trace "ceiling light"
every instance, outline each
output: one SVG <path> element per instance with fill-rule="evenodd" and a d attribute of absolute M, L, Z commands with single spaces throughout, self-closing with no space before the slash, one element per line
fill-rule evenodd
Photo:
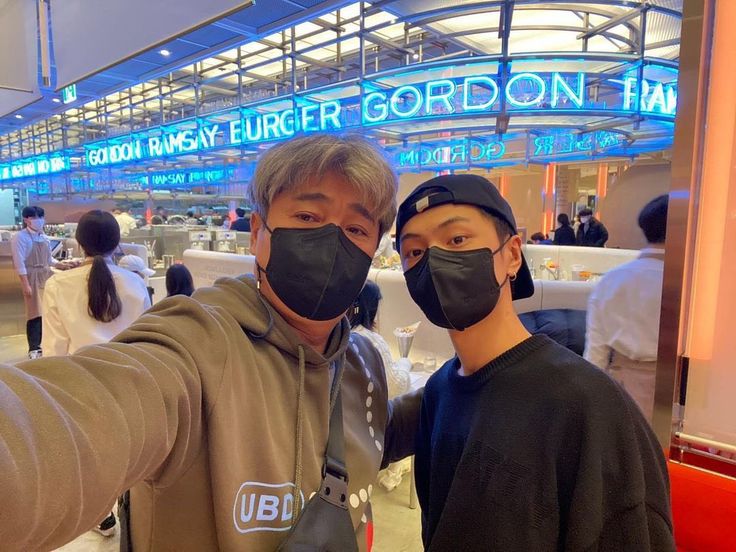
<path fill-rule="evenodd" d="M 412 59 L 414 60 L 418 60 L 419 58 L 419 54 L 415 52 L 416 53 L 412 54 Z"/>
<path fill-rule="evenodd" d="M 165 57 L 167 57 L 171 55 L 171 51 L 170 51 L 166 49 L 163 49 L 159 51 L 159 54 Z"/>
<path fill-rule="evenodd" d="M 20 114 L 16 114 L 15 117 L 17 119 L 23 119 L 23 116 Z"/>
<path fill-rule="evenodd" d="M 53 97 L 52 102 L 57 103 L 61 103 L 61 100 L 58 98 L 54 98 Z"/>

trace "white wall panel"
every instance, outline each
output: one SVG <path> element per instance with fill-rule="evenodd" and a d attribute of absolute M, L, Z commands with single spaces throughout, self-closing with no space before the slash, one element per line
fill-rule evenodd
<path fill-rule="evenodd" d="M 220 17 L 250 4 L 250 0 L 209 0 L 205 1 L 183 0 L 54 0 L 51 5 L 51 21 L 57 70 L 57 89 L 73 83 Z"/>
<path fill-rule="evenodd" d="M 38 82 L 38 56 L 36 14 L 36 4 L 34 0 L 0 0 L 0 116 L 8 114 L 37 100 L 40 96 Z"/>

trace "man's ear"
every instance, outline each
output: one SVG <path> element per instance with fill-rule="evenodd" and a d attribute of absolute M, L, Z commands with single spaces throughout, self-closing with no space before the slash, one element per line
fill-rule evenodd
<path fill-rule="evenodd" d="M 508 250 L 510 258 L 508 268 L 508 272 L 509 276 L 513 276 L 517 274 L 521 267 L 522 259 L 522 241 L 520 235 L 514 235 L 509 239 Z"/>
<path fill-rule="evenodd" d="M 255 254 L 256 249 L 258 240 L 261 232 L 264 228 L 263 220 L 260 215 L 260 214 L 254 211 L 251 216 L 251 227 L 250 244 L 250 248 L 251 254 Z"/>

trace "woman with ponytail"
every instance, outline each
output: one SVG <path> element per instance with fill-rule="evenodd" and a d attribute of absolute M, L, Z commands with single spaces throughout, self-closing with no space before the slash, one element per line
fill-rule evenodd
<path fill-rule="evenodd" d="M 120 240 L 119 226 L 111 213 L 94 209 L 82 216 L 77 227 L 76 238 L 85 255 L 85 262 L 78 268 L 56 274 L 47 281 L 44 297 L 43 348 L 45 356 L 70 354 L 84 346 L 106 342 L 125 329 L 151 305 L 144 282 L 136 275 L 115 265 L 112 260 L 112 255 L 118 247 Z"/>
<path fill-rule="evenodd" d="M 139 276 L 115 265 L 112 260 L 112 255 L 118 247 L 120 240 L 120 228 L 113 215 L 106 211 L 94 210 L 83 215 L 79 221 L 75 237 L 85 254 L 85 260 L 81 267 L 53 275 L 46 283 L 43 306 L 43 349 L 46 356 L 68 355 L 85 346 L 107 342 L 125 329 L 151 306 L 150 300 L 145 284 Z M 94 530 L 102 535 L 109 536 L 115 533 L 116 519 L 112 511 Z"/>

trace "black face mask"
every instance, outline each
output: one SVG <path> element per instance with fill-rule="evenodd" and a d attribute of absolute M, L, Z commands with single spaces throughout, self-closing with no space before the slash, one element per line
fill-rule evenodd
<path fill-rule="evenodd" d="M 494 257 L 506 244 L 508 239 L 495 252 L 487 248 L 465 251 L 450 251 L 435 247 L 429 248 L 419 262 L 404 274 L 409 291 L 413 299 L 432 323 L 447 329 L 462 330 L 475 324 L 487 317 L 497 305 L 501 288 L 508 282 L 508 277 L 499 285 L 494 270 Z"/>
<path fill-rule="evenodd" d="M 269 284 L 275 293 L 284 304 L 300 316 L 317 321 L 331 320 L 346 312 L 360 292 L 366 280 L 372 259 L 352 242 L 339 227 L 332 223 L 315 229 L 287 228 L 266 229 L 271 233 L 271 247 L 270 258 L 265 270 L 257 265 L 258 270 L 266 273 Z"/>

